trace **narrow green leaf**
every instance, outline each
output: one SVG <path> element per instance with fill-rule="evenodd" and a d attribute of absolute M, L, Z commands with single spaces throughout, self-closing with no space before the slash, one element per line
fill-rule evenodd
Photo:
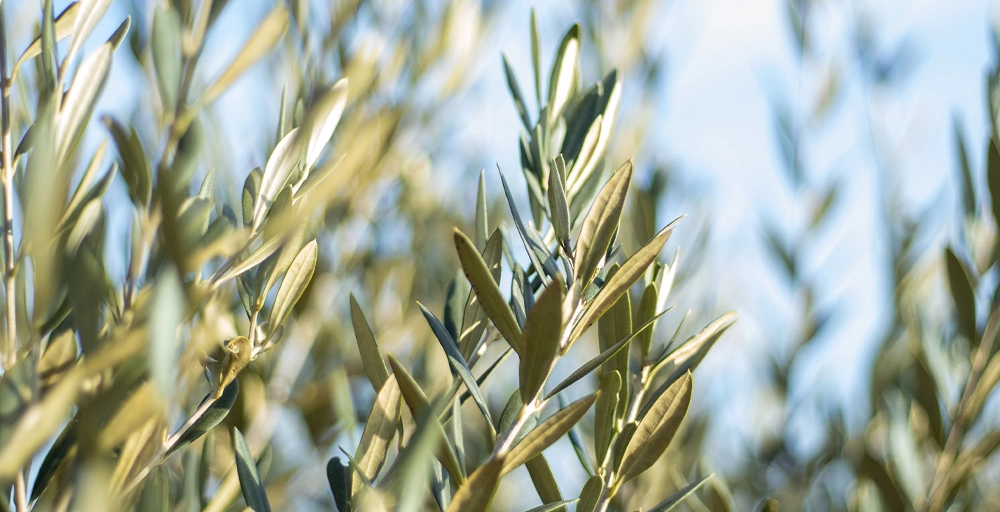
<path fill-rule="evenodd" d="M 596 458 L 598 466 L 603 466 L 609 453 L 612 439 L 615 433 L 616 416 L 615 412 L 618 406 L 619 400 L 618 394 L 622 383 L 621 374 L 616 370 L 606 374 L 602 379 L 599 387 L 600 393 L 595 407 L 594 426 L 594 442 Z"/>
<path fill-rule="evenodd" d="M 491 459 L 471 474 L 468 480 L 460 486 L 447 510 L 448 512 L 481 511 L 487 510 L 498 486 L 504 464 L 503 459 Z"/>
<path fill-rule="evenodd" d="M 75 56 L 82 47 L 85 41 L 102 18 L 113 0 L 81 0 L 79 9 L 76 15 L 71 33 L 72 35 L 71 42 L 65 58 L 68 62 L 72 62 Z"/>
<path fill-rule="evenodd" d="M 577 88 L 577 76 L 580 47 L 580 26 L 576 23 L 565 35 L 560 44 L 552 70 L 549 83 L 548 105 L 546 106 L 548 110 L 549 126 L 560 115 L 565 105 L 573 96 Z"/>
<path fill-rule="evenodd" d="M 346 105 L 348 94 L 348 78 L 343 78 L 335 83 L 331 89 L 323 94 L 307 115 L 303 125 L 308 138 L 305 163 L 307 169 L 312 167 L 319 157 L 322 151 L 328 144 L 339 122 Z"/>
<path fill-rule="evenodd" d="M 575 249 L 574 274 L 582 289 L 586 289 L 598 271 L 614 235 L 617 230 L 631 179 L 633 166 L 630 159 L 617 169 L 602 188 L 583 221 Z"/>
<path fill-rule="evenodd" d="M 485 250 L 488 238 L 488 210 L 486 201 L 485 178 L 485 170 L 481 170 L 479 178 L 476 201 L 475 220 L 475 238 L 477 250 Z"/>
<path fill-rule="evenodd" d="M 165 454 L 165 458 L 179 449 L 196 440 L 223 421 L 234 405 L 239 391 L 239 380 L 232 380 L 230 384 L 225 387 L 221 396 L 210 405 L 201 416 L 192 423 L 191 427 L 184 431 L 175 443 Z M 211 398 L 213 393 L 209 392 L 203 399 L 202 403 Z"/>
<path fill-rule="evenodd" d="M 54 20 L 54 36 L 56 41 L 61 41 L 73 34 L 73 30 L 80 8 L 80 2 L 74 1 L 69 4 Z M 18 70 L 23 63 L 37 56 L 41 53 L 41 34 L 32 41 L 32 42 L 24 51 L 15 63 L 11 72 L 10 79 L 12 82 Z"/>
<path fill-rule="evenodd" d="M 267 240 L 254 250 L 245 258 L 239 262 L 225 270 L 220 276 L 212 278 L 214 282 L 221 283 L 238 276 L 255 267 L 277 251 L 282 245 L 283 239 L 280 237 L 275 237 Z"/>
<path fill-rule="evenodd" d="M 211 102 L 234 82 L 248 68 L 274 47 L 287 29 L 289 24 L 289 13 L 287 7 L 280 3 L 258 26 L 251 37 L 239 47 L 243 48 L 226 69 L 207 89 L 204 96 L 206 102 Z"/>
<path fill-rule="evenodd" d="M 669 512 L 704 485 L 712 476 L 711 474 L 687 485 L 676 492 L 664 500 L 650 508 L 647 512 Z"/>
<path fill-rule="evenodd" d="M 547 400 L 576 382 L 596 369 L 603 363 L 616 355 L 625 347 L 637 336 L 652 326 L 655 320 L 670 310 L 666 310 L 659 313 L 647 321 L 632 333 L 606 349 L 573 372 L 548 393 L 545 399 Z"/>
<path fill-rule="evenodd" d="M 235 454 L 237 472 L 244 499 L 248 506 L 255 512 L 269 512 L 271 508 L 252 453 L 243 435 L 238 428 L 233 427 L 231 431 L 232 437 L 232 447 Z"/>
<path fill-rule="evenodd" d="M 372 330 L 353 294 L 350 294 L 351 319 L 363 366 L 366 374 L 376 392 L 382 389 L 389 376 L 388 371 Z"/>
<path fill-rule="evenodd" d="M 521 218 L 502 171 L 498 166 L 502 184 L 516 227 L 533 265 L 544 284 L 548 284 L 550 275 L 556 274 L 554 265 L 550 264 L 551 256 L 548 249 L 534 228 L 525 224 Z"/>
<path fill-rule="evenodd" d="M 181 53 L 181 40 L 182 22 L 177 11 L 172 8 L 157 7 L 154 12 L 152 27 L 150 35 L 150 43 L 157 82 L 162 97 L 164 109 L 168 116 L 175 112 L 178 89 L 180 86 L 182 66 Z"/>
<path fill-rule="evenodd" d="M 110 117 L 104 116 L 103 121 L 110 131 L 118 149 L 122 164 L 120 168 L 121 173 L 126 182 L 131 200 L 136 206 L 146 206 L 150 203 L 152 188 L 152 171 L 138 135 L 133 127 L 128 128 Z"/>
<path fill-rule="evenodd" d="M 964 212 L 966 216 L 975 216 L 977 209 L 977 204 L 971 167 L 965 143 L 965 138 L 959 118 L 953 118 L 953 135 L 959 163 L 959 169 L 961 173 L 963 187 L 962 190 L 962 201 Z"/>
<path fill-rule="evenodd" d="M 578 501 L 578 499 L 572 499 L 568 500 L 561 500 L 544 504 L 533 508 L 528 510 L 527 512 L 548 512 L 560 510 L 563 511 L 567 510 L 566 507 L 568 505 Z"/>
<path fill-rule="evenodd" d="M 451 337 L 447 330 L 437 317 L 422 304 L 417 302 L 420 309 L 445 352 L 452 370 L 460 377 L 483 415 L 492 429 L 492 419 L 486 401 L 479 388 L 466 362 L 458 349 L 457 343 Z"/>
<path fill-rule="evenodd" d="M 686 372 L 694 370 L 717 340 L 736 320 L 737 316 L 735 312 L 727 312 L 712 322 L 701 331 L 687 340 L 657 363 L 650 371 L 647 379 L 651 381 L 661 370 L 667 369 L 672 372 L 662 386 L 667 386 Z"/>
<path fill-rule="evenodd" d="M 71 460 L 75 455 L 78 436 L 78 421 L 72 420 L 66 426 L 53 443 L 42 462 L 36 474 L 29 499 L 34 500 L 38 498 L 46 488 L 57 471 L 64 461 Z"/>
<path fill-rule="evenodd" d="M 554 510 L 558 509 L 562 512 L 565 512 L 565 508 L 561 506 L 576 500 L 563 501 L 562 495 L 555 478 L 549 465 L 543 454 L 540 454 L 526 461 L 525 465 L 535 488 L 542 502 L 546 504 L 541 507 L 551 507 L 546 510 Z"/>
<path fill-rule="evenodd" d="M 278 290 L 270 316 L 268 328 L 272 334 L 279 328 L 286 319 L 308 285 L 314 273 L 318 256 L 318 247 L 316 240 L 312 240 L 301 249 L 290 266 Z"/>
<path fill-rule="evenodd" d="M 650 408 L 640 419 L 623 456 L 616 479 L 617 486 L 638 476 L 652 466 L 664 452 L 680 425 L 687 411 L 691 398 L 692 380 L 690 372 L 679 379 L 655 400 Z"/>
<path fill-rule="evenodd" d="M 990 137 L 988 141 L 987 168 L 987 182 L 991 198 L 992 210 L 995 222 L 1000 223 L 1000 148 L 998 148 L 999 141 L 994 137 Z"/>
<path fill-rule="evenodd" d="M 650 283 L 644 288 L 636 314 L 636 322 L 646 322 L 654 317 L 659 303 L 658 296 L 658 291 L 655 283 Z M 655 323 L 645 330 L 638 336 L 636 341 L 640 348 L 641 362 L 644 366 L 649 360 L 649 355 L 653 332 L 655 329 Z"/>
<path fill-rule="evenodd" d="M 956 255 L 950 246 L 945 250 L 949 285 L 958 321 L 959 332 L 968 340 L 976 340 L 976 311 L 975 294 L 973 280 L 967 267 Z"/>
<path fill-rule="evenodd" d="M 285 186 L 293 170 L 299 162 L 301 155 L 300 151 L 299 127 L 290 131 L 275 147 L 268 159 L 261 180 L 260 189 L 254 203 L 252 230 L 256 231 L 261 225 L 268 210 L 280 192 Z"/>
<path fill-rule="evenodd" d="M 431 404 L 426 395 L 411 375 L 392 354 L 388 354 L 388 361 L 398 382 L 403 399 L 414 417 L 420 417 L 423 412 L 431 409 Z M 438 431 L 437 436 L 440 441 L 436 455 L 442 464 L 459 486 L 466 480 L 453 449 L 445 434 L 440 422 L 434 416 L 433 421 L 428 422 L 429 428 L 433 428 Z"/>
<path fill-rule="evenodd" d="M 620 269 L 609 281 L 605 283 L 598 294 L 588 305 L 585 311 L 574 327 L 565 344 L 564 351 L 574 342 L 616 302 L 621 295 L 625 293 L 655 260 L 672 232 L 676 220 L 663 229 L 650 241 L 625 262 Z"/>
<path fill-rule="evenodd" d="M 305 241 L 308 224 L 303 222 L 290 227 L 280 234 L 277 229 L 269 233 L 266 226 L 264 235 L 265 239 L 283 236 L 284 240 L 283 244 L 267 274 L 267 278 L 262 289 L 262 295 L 267 295 L 280 277 L 285 274 L 302 248 Z M 284 199 L 282 207 L 287 209 L 284 213 L 290 216 L 292 212 L 291 186 L 286 186 L 275 203 L 276 207 Z"/>
<path fill-rule="evenodd" d="M 549 175 L 549 180 L 547 188 L 548 202 L 552 225 L 557 239 L 568 255 L 570 253 L 570 235 L 571 227 L 569 213 L 569 206 L 565 188 L 566 180 L 566 168 L 562 155 L 558 155 L 555 160 Z"/>
<path fill-rule="evenodd" d="M 79 143 L 85 128 L 95 108 L 97 99 L 106 83 L 112 60 L 113 45 L 105 44 L 92 52 L 82 61 L 64 98 L 56 122 L 56 155 L 60 161 L 70 155 L 70 151 Z"/>
<path fill-rule="evenodd" d="M 250 172 L 245 180 L 241 198 L 241 202 L 244 226 L 249 227 L 253 224 L 253 214 L 255 207 L 255 203 L 261 189 L 263 173 L 260 168 L 256 168 Z"/>
<path fill-rule="evenodd" d="M 528 113 L 526 103 L 516 77 L 512 68 L 511 68 L 505 55 L 501 54 L 502 62 L 505 73 L 507 84 L 513 100 L 516 109 L 526 131 L 531 132 L 532 126 Z"/>
<path fill-rule="evenodd" d="M 355 496 L 360 488 L 364 485 L 362 479 L 370 481 L 376 478 L 386 459 L 400 416 L 401 402 L 401 392 L 395 376 L 391 374 L 379 391 L 373 403 L 364 428 L 361 439 L 354 458 L 357 462 L 359 477 L 353 480 L 351 495 Z"/>
<path fill-rule="evenodd" d="M 483 309 L 493 322 L 500 333 L 516 352 L 520 353 L 522 349 L 522 333 L 510 308 L 504 299 L 485 262 L 470 240 L 459 230 L 455 228 L 454 237 L 458 255 L 464 271 Z"/>
<path fill-rule="evenodd" d="M 558 277 L 543 290 L 534 306 L 528 313 L 523 336 L 523 352 L 521 356 L 519 370 L 521 396 L 523 403 L 531 403 L 540 391 L 548 376 L 559 350 L 559 344 L 562 334 L 562 316 L 563 286 Z"/>
<path fill-rule="evenodd" d="M 398 499 L 394 510 L 398 512 L 416 512 L 424 509 L 425 497 L 428 487 L 427 482 L 434 479 L 433 469 L 442 467 L 434 459 L 432 455 L 436 446 L 442 441 L 441 436 L 443 432 L 432 410 L 428 408 L 415 418 L 416 426 L 407 446 L 403 448 L 394 466 L 401 468 L 393 477 L 393 490 Z M 441 482 L 449 486 L 450 492 L 450 483 Z M 445 478 L 443 473 L 440 478 Z"/>
<path fill-rule="evenodd" d="M 543 451 L 568 432 L 582 417 L 596 400 L 597 392 L 586 396 L 570 404 L 542 422 L 517 443 L 504 460 L 502 475 L 518 467 Z"/>
<path fill-rule="evenodd" d="M 534 82 L 534 86 L 537 105 L 541 111 L 541 66 L 540 61 L 541 47 L 540 36 L 535 11 L 532 7 L 530 20 L 531 40 L 531 48 Z"/>
<path fill-rule="evenodd" d="M 351 505 L 351 477 L 350 466 L 341 463 L 339 457 L 332 457 L 328 462 L 326 469 L 328 481 L 331 489 L 338 512 L 348 512 L 352 510 Z"/>
<path fill-rule="evenodd" d="M 449 282 L 446 292 L 446 296 L 443 319 L 444 324 L 448 332 L 454 340 L 461 340 L 461 338 L 465 308 L 471 292 L 471 288 L 461 271 L 456 271 L 455 275 Z"/>
<path fill-rule="evenodd" d="M 578 512 L 595 512 L 603 487 L 603 482 L 600 476 L 595 475 L 589 478 L 583 487 L 580 495 L 576 510 Z"/>
<path fill-rule="evenodd" d="M 459 342 L 460 350 L 467 361 L 478 348 L 489 319 L 482 307 L 475 292 L 471 290 L 471 284 L 465 308 Z M 501 261 L 503 254 L 503 238 L 499 229 L 495 229 L 487 242 L 482 254 L 483 260 L 489 269 L 494 283 L 499 283 L 501 279 Z M 466 283 L 470 282 L 466 279 Z"/>

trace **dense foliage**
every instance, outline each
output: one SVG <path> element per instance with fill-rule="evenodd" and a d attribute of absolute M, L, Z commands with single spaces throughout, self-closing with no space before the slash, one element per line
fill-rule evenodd
<path fill-rule="evenodd" d="M 466 1 L 396 7 L 378 2 L 278 2 L 222 60 L 210 53 L 210 39 L 232 37 L 236 2 L 179 0 L 130 6 L 134 16 L 115 19 L 111 0 L 79 0 L 59 11 L 42 0 L 35 39 L 15 48 L 0 4 L 3 332 L 0 402 L 0 508 L 15 510 L 300 510 L 627 510 L 967 510 L 979 508 L 1000 493 L 988 470 L 1000 437 L 987 403 L 1000 379 L 996 233 L 1000 218 L 1000 138 L 997 126 L 1000 67 L 994 63 L 986 88 L 991 124 L 984 170 L 974 169 L 966 136 L 956 129 L 962 195 L 960 233 L 941 255 L 926 217 L 902 210 L 889 176 L 895 171 L 872 143 L 884 184 L 877 209 L 889 252 L 885 272 L 892 277 L 892 316 L 872 365 L 868 408 L 829 409 L 807 435 L 822 437 L 815 451 L 799 450 L 790 374 L 833 315 L 800 258 L 830 221 L 840 184 L 816 178 L 803 155 L 836 104 L 833 90 L 822 90 L 813 109 L 776 99 L 777 136 L 796 206 L 809 215 L 788 240 L 775 225 L 764 232 L 783 278 L 792 283 L 801 319 L 772 363 L 766 384 L 778 429 L 764 429 L 726 463 L 710 460 L 703 438 L 710 425 L 741 420 L 700 401 L 693 382 L 721 377 L 695 370 L 737 317 L 701 296 L 690 264 L 660 258 L 673 232 L 696 232 L 706 219 L 662 220 L 668 173 L 644 131 L 661 69 L 644 44 L 653 2 L 640 0 L 581 8 L 581 19 L 549 48 L 534 12 L 524 13 L 527 54 L 498 59 L 522 133 L 496 133 L 518 153 L 520 170 L 496 168 L 446 179 L 436 163 L 459 155 L 439 133 L 471 80 L 485 26 L 500 7 Z M 250 109 L 263 136 L 256 168 L 231 159 L 225 101 L 261 68 L 282 71 L 275 120 L 262 107 Z M 105 114 L 102 106 L 113 63 L 131 59 L 142 72 L 144 98 L 129 119 Z M 788 0 L 789 18 L 802 74 L 824 55 L 810 46 L 811 0 Z M 896 61 L 869 50 L 859 36 L 856 63 L 866 91 L 894 87 Z M 696 263 L 708 246 L 699 237 L 685 253 Z M 588 74 L 590 61 L 620 67 Z"/>

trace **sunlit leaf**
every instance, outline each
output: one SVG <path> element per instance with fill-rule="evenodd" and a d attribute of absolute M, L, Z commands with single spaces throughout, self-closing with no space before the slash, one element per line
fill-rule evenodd
<path fill-rule="evenodd" d="M 521 398 L 524 403 L 530 403 L 540 391 L 548 376 L 559 350 L 559 344 L 562 334 L 562 320 L 563 284 L 556 278 L 542 292 L 534 306 L 528 314 L 525 326 L 523 340 L 523 351 L 521 355 L 519 370 Z"/>
<path fill-rule="evenodd" d="M 504 459 L 490 459 L 471 474 L 468 480 L 458 489 L 447 510 L 449 512 L 457 512 L 477 510 L 486 511 L 496 491 L 504 464 Z"/>
<path fill-rule="evenodd" d="M 691 399 L 692 379 L 690 373 L 687 373 L 653 401 L 651 406 L 641 417 L 624 453 L 616 478 L 618 485 L 633 479 L 651 467 L 663 453 L 674 436 L 687 411 Z"/>
<path fill-rule="evenodd" d="M 367 480 L 373 480 L 378 474 L 384 463 L 399 420 L 401 405 L 401 396 L 396 377 L 391 375 L 380 389 L 369 413 L 355 457 L 362 477 Z M 351 496 L 355 495 L 363 484 L 360 479 L 354 478 L 352 487 Z"/>
<path fill-rule="evenodd" d="M 580 25 L 574 25 L 564 36 L 558 49 L 549 82 L 548 106 L 549 125 L 559 115 L 566 104 L 576 91 L 577 85 L 577 75 L 579 63 L 580 41 Z"/>
<path fill-rule="evenodd" d="M 267 15 L 247 41 L 240 46 L 241 50 L 221 75 L 209 86 L 204 94 L 206 101 L 211 101 L 224 91 L 252 65 L 275 46 L 287 29 L 289 24 L 289 13 L 285 5 L 281 4 Z"/>
<path fill-rule="evenodd" d="M 380 390 L 388 379 L 388 371 L 372 330 L 353 294 L 350 294 L 351 319 L 360 354 L 365 372 L 376 391 Z"/>
<path fill-rule="evenodd" d="M 482 307 L 502 335 L 516 352 L 520 353 L 522 349 L 522 333 L 510 308 L 504 299 L 486 263 L 475 248 L 473 243 L 459 230 L 455 229 L 454 238 L 460 261 L 463 269 Z"/>
<path fill-rule="evenodd" d="M 580 420 L 597 398 L 597 393 L 586 396 L 570 404 L 542 422 L 537 426 L 513 447 L 504 460 L 502 473 L 505 474 L 518 467 L 543 451 L 564 435 Z"/>
<path fill-rule="evenodd" d="M 564 351 L 575 341 L 614 304 L 645 271 L 648 266 L 654 261 L 662 249 L 673 230 L 676 220 L 663 229 L 650 241 L 625 262 L 610 280 L 603 285 L 599 293 L 590 303 L 567 339 Z"/>
<path fill-rule="evenodd" d="M 632 176 L 632 162 L 628 161 L 615 171 L 601 190 L 584 219 L 575 249 L 574 276 L 585 290 L 599 269 L 611 242 L 612 237 L 617 230 Z"/>
<path fill-rule="evenodd" d="M 304 292 L 310 281 L 315 270 L 318 256 L 318 246 L 315 239 L 305 245 L 294 259 L 284 277 L 275 298 L 269 321 L 269 329 L 272 334 L 285 321 L 292 309 Z"/>

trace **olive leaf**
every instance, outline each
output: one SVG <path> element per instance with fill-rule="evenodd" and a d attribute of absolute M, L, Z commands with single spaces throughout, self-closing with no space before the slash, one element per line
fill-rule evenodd
<path fill-rule="evenodd" d="M 388 371 L 372 330 L 353 294 L 350 294 L 351 319 L 364 370 L 377 393 L 389 378 Z"/>
<path fill-rule="evenodd" d="M 231 431 L 232 446 L 235 456 L 237 473 L 245 502 L 255 512 L 269 512 L 271 508 L 262 482 L 258 470 L 256 462 L 242 433 L 238 428 L 233 427 Z"/>
<path fill-rule="evenodd" d="M 390 375 L 378 392 L 367 419 L 355 456 L 361 478 L 370 481 L 376 477 L 385 462 L 391 442 L 396 430 L 396 426 L 400 416 L 401 400 L 400 388 L 394 375 Z M 355 478 L 351 487 L 351 496 L 356 495 L 362 485 L 362 480 Z"/>
<path fill-rule="evenodd" d="M 504 299 L 486 263 L 475 248 L 471 240 L 456 228 L 454 232 L 454 238 L 460 261 L 463 269 L 481 306 L 497 328 L 500 333 L 518 354 L 522 349 L 522 333 L 510 308 Z"/>
<path fill-rule="evenodd" d="M 504 459 L 491 459 L 471 474 L 464 484 L 459 488 L 448 507 L 447 512 L 457 512 L 477 510 L 486 511 L 496 491 L 504 464 Z"/>
<path fill-rule="evenodd" d="M 288 316 L 292 309 L 304 292 L 312 277 L 316 266 L 318 254 L 318 248 L 316 240 L 312 240 L 301 249 L 292 262 L 284 277 L 276 295 L 268 324 L 269 334 L 273 334 L 278 329 Z"/>
<path fill-rule="evenodd" d="M 633 479 L 651 467 L 663 453 L 672 439 L 685 415 L 691 400 L 692 378 L 689 371 L 653 401 L 651 406 L 640 419 L 624 453 L 616 478 L 616 486 Z"/>
<path fill-rule="evenodd" d="M 582 417 L 596 400 L 598 393 L 593 393 L 575 401 L 542 422 L 530 432 L 513 447 L 504 460 L 502 474 L 505 474 L 518 467 L 540 453 L 569 431 Z"/>
<path fill-rule="evenodd" d="M 240 46 L 242 50 L 222 73 L 206 90 L 204 94 L 204 101 L 210 102 L 230 86 L 248 68 L 274 47 L 288 28 L 289 22 L 289 11 L 283 4 L 279 4 L 258 26 L 247 42 Z"/>
<path fill-rule="evenodd" d="M 607 252 L 613 236 L 617 230 L 632 176 L 632 161 L 627 161 L 615 171 L 602 188 L 583 221 L 575 249 L 574 274 L 584 290 L 590 284 Z"/>
<path fill-rule="evenodd" d="M 559 350 L 559 344 L 562 334 L 562 317 L 563 285 L 557 277 L 542 292 L 534 306 L 528 314 L 525 326 L 523 340 L 523 352 L 521 356 L 519 369 L 521 398 L 524 403 L 530 403 L 539 392 L 548 376 Z"/>

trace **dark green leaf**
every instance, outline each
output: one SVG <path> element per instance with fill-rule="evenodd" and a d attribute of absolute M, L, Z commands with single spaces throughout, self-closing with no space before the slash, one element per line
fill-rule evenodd
<path fill-rule="evenodd" d="M 334 457 L 329 460 L 326 468 L 327 476 L 338 512 L 348 512 L 352 510 L 351 505 L 351 477 L 350 466 L 341 463 L 339 457 Z"/>
<path fill-rule="evenodd" d="M 967 267 L 956 255 L 949 246 L 946 250 L 946 260 L 949 284 L 954 305 L 958 318 L 958 324 L 959 332 L 968 340 L 976 340 L 976 311 L 975 294 L 973 280 Z"/>
<path fill-rule="evenodd" d="M 163 457 L 167 457 L 180 448 L 196 440 L 221 422 L 228 414 L 235 403 L 239 390 L 239 381 L 234 379 L 231 383 L 224 388 L 222 395 L 209 406 L 201 416 L 194 421 L 190 428 L 188 428 L 168 450 Z M 212 391 L 201 402 L 211 399 Z"/>
<path fill-rule="evenodd" d="M 232 447 L 235 454 L 237 472 L 244 499 L 248 506 L 255 512 L 270 512 L 270 505 L 263 484 L 259 475 L 255 459 L 243 435 L 238 428 L 233 427 L 231 432 L 232 436 Z"/>

